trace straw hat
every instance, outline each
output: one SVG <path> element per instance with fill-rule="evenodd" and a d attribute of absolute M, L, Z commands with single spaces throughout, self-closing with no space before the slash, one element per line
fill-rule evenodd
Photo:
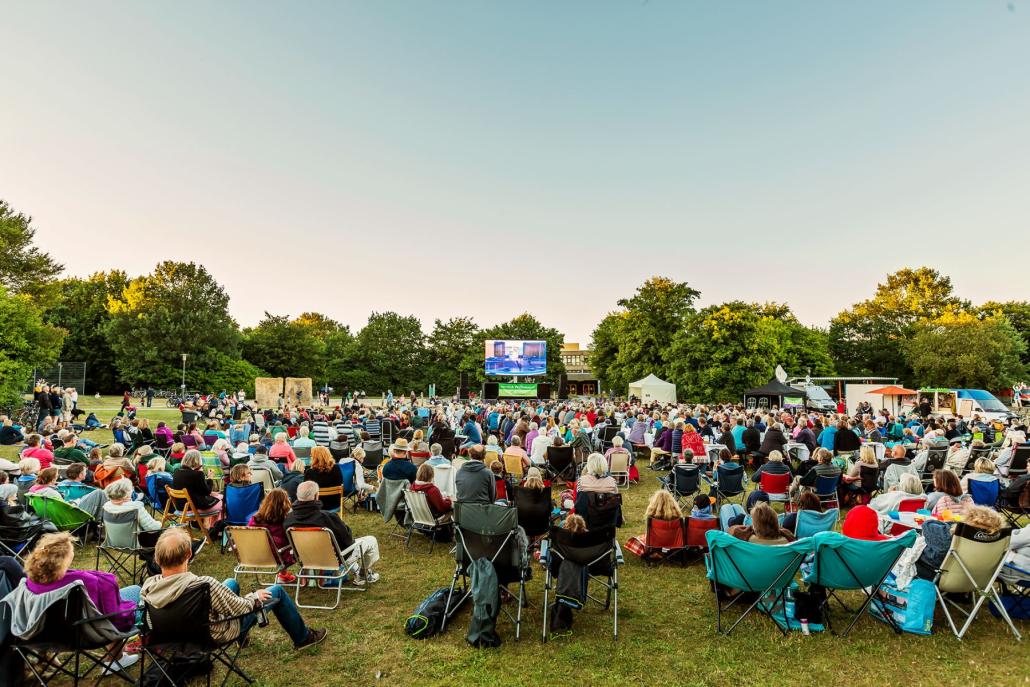
<path fill-rule="evenodd" d="M 389 449 L 391 453 L 396 452 L 402 452 L 406 453 L 410 451 L 410 448 L 407 439 L 401 438 L 397 438 L 391 445 Z"/>

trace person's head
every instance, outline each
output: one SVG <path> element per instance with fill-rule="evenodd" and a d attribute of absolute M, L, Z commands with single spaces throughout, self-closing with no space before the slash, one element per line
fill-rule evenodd
<path fill-rule="evenodd" d="M 754 532 L 759 538 L 766 539 L 776 539 L 780 537 L 780 530 L 778 520 L 775 512 L 769 504 L 765 502 L 760 502 L 755 504 L 751 510 L 752 528 Z"/>
<path fill-rule="evenodd" d="M 892 458 L 898 460 L 906 458 L 907 452 L 904 446 L 900 444 L 896 444 L 896 445 L 892 447 L 891 452 Z"/>
<path fill-rule="evenodd" d="M 403 438 L 398 438 L 390 447 L 390 455 L 391 459 L 407 459 L 409 452 L 409 445 L 407 440 Z"/>
<path fill-rule="evenodd" d="M 842 526 L 842 534 L 850 538 L 871 541 L 881 541 L 889 538 L 879 532 L 879 517 L 876 511 L 866 505 L 859 505 L 852 508 L 847 515 Z"/>
<path fill-rule="evenodd" d="M 66 447 L 74 447 L 78 440 L 77 436 L 73 433 L 68 433 L 64 435 L 62 443 Z"/>
<path fill-rule="evenodd" d="M 108 457 L 113 458 L 119 458 L 124 457 L 125 451 L 125 447 L 122 443 L 115 442 L 109 447 L 108 452 Z"/>
<path fill-rule="evenodd" d="M 495 476 L 499 476 L 503 474 L 503 464 L 498 460 L 494 460 L 490 463 L 489 467 L 491 471 Z"/>
<path fill-rule="evenodd" d="M 935 490 L 953 497 L 960 497 L 963 493 L 959 479 L 950 469 L 936 469 L 933 474 L 933 481 Z"/>
<path fill-rule="evenodd" d="M 496 436 L 494 435 L 489 435 L 487 438 L 487 445 L 490 446 L 496 446 L 498 445 L 498 441 Z"/>
<path fill-rule="evenodd" d="M 300 438 L 308 438 L 310 431 L 306 423 L 298 429 L 298 434 Z"/>
<path fill-rule="evenodd" d="M 898 488 L 901 492 L 913 495 L 921 495 L 924 493 L 919 476 L 905 471 L 899 478 Z"/>
<path fill-rule="evenodd" d="M 133 491 L 132 482 L 128 479 L 123 477 L 107 485 L 104 490 L 109 500 L 117 503 L 121 503 L 127 501 L 132 497 Z"/>
<path fill-rule="evenodd" d="M 768 461 L 783 463 L 784 458 L 783 454 L 778 450 L 771 450 L 767 457 Z"/>
<path fill-rule="evenodd" d="M 364 459 L 366 455 L 365 451 L 362 447 L 358 446 L 353 448 L 351 452 L 351 456 L 356 462 L 361 463 Z"/>
<path fill-rule="evenodd" d="M 697 494 L 693 500 L 693 507 L 700 511 L 712 506 L 712 497 L 704 494 Z"/>
<path fill-rule="evenodd" d="M 422 482 L 428 483 L 433 482 L 435 473 L 433 466 L 427 462 L 423 462 L 418 468 L 416 475 L 416 480 Z"/>
<path fill-rule="evenodd" d="M 544 489 L 545 487 L 541 471 L 537 467 L 532 467 L 527 471 L 524 483 L 524 487 L 535 489 Z"/>
<path fill-rule="evenodd" d="M 255 520 L 264 524 L 281 524 L 291 509 L 289 497 L 286 491 L 282 489 L 277 488 L 271 490 L 262 501 L 260 506 L 255 516 Z"/>
<path fill-rule="evenodd" d="M 651 517 L 663 520 L 669 520 L 682 517 L 682 512 L 676 500 L 668 490 L 664 489 L 658 489 L 653 493 L 646 510 L 645 517 Z"/>
<path fill-rule="evenodd" d="M 819 498 L 814 492 L 808 491 L 804 491 L 799 495 L 798 510 L 810 510 L 819 512 L 823 511 L 822 503 Z"/>
<path fill-rule="evenodd" d="M 412 436 L 412 442 L 419 442 L 424 441 L 424 433 L 422 429 L 416 429 Z"/>
<path fill-rule="evenodd" d="M 974 465 L 974 472 L 982 474 L 994 474 L 995 470 L 995 463 L 988 458 L 982 457 L 977 459 Z"/>
<path fill-rule="evenodd" d="M 275 435 L 274 443 L 279 444 L 287 444 L 288 434 L 284 432 L 280 432 Z"/>
<path fill-rule="evenodd" d="M 820 464 L 831 464 L 833 456 L 832 452 L 825 448 L 819 446 L 813 454 L 813 458 Z"/>
<path fill-rule="evenodd" d="M 319 485 L 313 481 L 305 481 L 298 486 L 297 493 L 297 502 L 310 502 L 318 499 L 319 489 Z"/>
<path fill-rule="evenodd" d="M 24 458 L 19 461 L 18 465 L 21 475 L 36 475 L 40 472 L 41 465 L 39 459 L 28 457 L 30 458 Z"/>
<path fill-rule="evenodd" d="M 178 527 L 172 527 L 164 530 L 158 539 L 154 552 L 154 561 L 161 569 L 163 573 L 172 573 L 183 572 L 188 568 L 188 564 L 192 556 L 192 540 L 186 529 Z"/>
<path fill-rule="evenodd" d="M 477 444 L 470 447 L 468 451 L 470 459 L 475 460 L 483 461 L 485 456 L 485 447 L 481 444 Z"/>
<path fill-rule="evenodd" d="M 584 471 L 587 474 L 599 478 L 606 476 L 608 472 L 608 463 L 602 454 L 594 452 L 590 454 L 587 459 Z"/>
<path fill-rule="evenodd" d="M 37 485 L 52 485 L 56 482 L 58 475 L 58 469 L 54 467 L 49 467 L 39 471 L 36 481 Z"/>
<path fill-rule="evenodd" d="M 612 445 L 616 448 L 620 448 L 624 446 L 624 441 L 622 437 L 617 434 L 612 440 Z"/>
<path fill-rule="evenodd" d="M 997 532 L 1005 526 L 1005 520 L 997 511 L 991 508 L 983 506 L 971 506 L 966 511 L 963 517 L 964 524 L 984 530 L 989 534 L 993 534 Z"/>
<path fill-rule="evenodd" d="M 143 445 L 138 448 L 133 458 L 137 463 L 145 463 L 155 454 L 150 445 Z"/>
<path fill-rule="evenodd" d="M 431 457 L 437 457 L 442 456 L 442 452 L 443 448 L 441 444 L 437 443 L 430 444 L 430 451 Z"/>
<path fill-rule="evenodd" d="M 330 472 L 336 468 L 336 464 L 328 448 L 321 446 L 317 446 L 311 449 L 311 468 L 319 472 Z"/>
<path fill-rule="evenodd" d="M 81 463 L 77 462 L 69 465 L 66 471 L 66 479 L 70 481 L 81 481 L 84 479 L 86 472 L 86 466 Z"/>
<path fill-rule="evenodd" d="M 45 534 L 39 541 L 26 561 L 25 570 L 26 574 L 31 581 L 37 584 L 51 584 L 62 579 L 68 571 L 74 557 L 74 545 L 70 534 L 66 532 Z"/>
<path fill-rule="evenodd" d="M 230 471 L 230 483 L 236 485 L 249 485 L 251 482 L 251 468 L 245 463 L 240 463 L 233 466 Z"/>
<path fill-rule="evenodd" d="M 202 465 L 202 457 L 201 452 L 195 449 L 188 450 L 182 459 L 181 466 L 183 468 L 194 470 L 200 470 Z"/>
<path fill-rule="evenodd" d="M 186 449 L 185 445 L 181 442 L 174 442 L 171 447 L 171 454 L 181 455 L 185 453 Z"/>
<path fill-rule="evenodd" d="M 859 462 L 868 466 L 877 467 L 878 463 L 874 449 L 867 444 L 861 446 L 859 454 Z"/>
<path fill-rule="evenodd" d="M 510 446 L 513 447 L 520 448 L 522 443 L 520 437 L 516 435 L 511 436 Z"/>
<path fill-rule="evenodd" d="M 563 529 L 575 534 L 587 532 L 586 522 L 582 516 L 576 514 L 572 514 L 567 517 L 563 525 Z"/>

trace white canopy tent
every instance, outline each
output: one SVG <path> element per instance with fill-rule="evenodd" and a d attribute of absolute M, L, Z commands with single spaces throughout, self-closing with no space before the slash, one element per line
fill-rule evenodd
<path fill-rule="evenodd" d="M 653 374 L 649 374 L 647 377 L 629 384 L 629 388 L 628 395 L 635 396 L 645 402 L 676 403 L 676 385 L 662 380 Z"/>

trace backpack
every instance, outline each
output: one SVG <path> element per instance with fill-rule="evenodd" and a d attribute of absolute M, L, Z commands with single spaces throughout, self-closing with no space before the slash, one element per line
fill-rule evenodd
<path fill-rule="evenodd" d="M 446 604 L 449 591 L 449 587 L 440 587 L 423 600 L 410 616 L 405 621 L 405 633 L 412 638 L 420 640 L 429 638 L 439 633 L 447 610 Z M 452 601 L 456 605 L 451 610 L 455 610 L 460 602 L 457 593 Z"/>

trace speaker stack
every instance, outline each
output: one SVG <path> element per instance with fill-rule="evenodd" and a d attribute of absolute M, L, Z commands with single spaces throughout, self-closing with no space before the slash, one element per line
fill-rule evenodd
<path fill-rule="evenodd" d="M 559 383 L 558 398 L 561 400 L 568 400 L 568 379 L 566 374 L 562 373 L 560 376 Z"/>
<path fill-rule="evenodd" d="M 468 384 L 468 374 L 465 372 L 460 372 L 459 380 L 459 400 L 468 400 L 470 396 L 470 392 Z"/>

